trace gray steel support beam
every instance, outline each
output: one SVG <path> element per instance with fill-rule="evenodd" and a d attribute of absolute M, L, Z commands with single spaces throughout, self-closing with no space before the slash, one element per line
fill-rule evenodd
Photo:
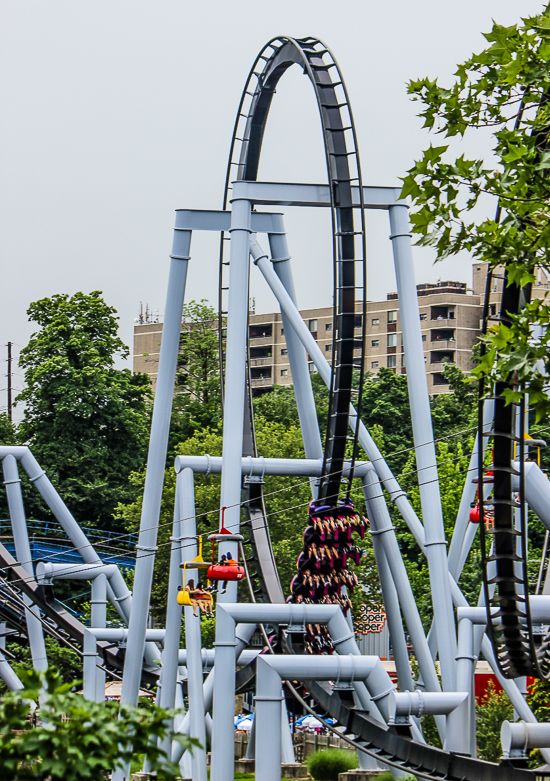
<path fill-rule="evenodd" d="M 0 677 L 4 682 L 10 691 L 18 691 L 24 688 L 23 684 L 6 659 L 1 650 L 0 653 Z"/>
<path fill-rule="evenodd" d="M 176 211 L 176 230 L 229 232 L 231 227 L 231 210 L 205 210 L 181 209 Z M 279 230 L 280 220 L 282 215 L 278 213 L 254 212 L 251 215 L 250 226 L 252 231 L 256 233 L 271 233 Z"/>
<path fill-rule="evenodd" d="M 256 627 L 254 624 L 242 624 L 237 626 L 236 631 L 236 642 L 233 663 L 235 666 L 243 650 L 247 647 Z M 215 672 L 213 669 L 207 677 L 203 686 L 203 692 L 205 712 L 211 709 L 213 702 Z M 188 712 L 177 727 L 177 732 L 181 734 L 188 734 L 190 726 L 190 718 Z M 180 744 L 175 741 L 172 745 L 172 762 L 179 762 L 183 752 Z"/>
<path fill-rule="evenodd" d="M 105 628 L 107 617 L 107 578 L 106 574 L 98 574 L 92 579 L 91 586 L 91 618 L 90 623 L 91 627 Z M 105 694 L 106 674 L 104 669 L 100 669 L 97 665 L 95 674 L 96 678 L 96 693 L 95 698 L 96 702 L 105 702 Z M 96 665 L 100 664 L 101 660 L 99 654 L 96 657 Z"/>
<path fill-rule="evenodd" d="M 203 666 L 203 670 L 213 666 L 215 659 L 215 649 L 207 649 L 201 648 L 201 661 Z M 255 659 L 260 653 L 260 649 L 254 650 L 245 650 L 240 654 L 239 661 L 239 665 L 246 665 Z M 187 661 L 187 649 L 181 649 L 178 653 L 178 665 L 185 665 Z"/>
<path fill-rule="evenodd" d="M 87 699 L 91 701 L 97 702 L 97 685 L 96 681 L 97 673 L 97 643 L 96 638 L 88 629 L 84 629 L 83 656 L 83 696 Z"/>
<path fill-rule="evenodd" d="M 137 703 L 149 608 L 157 539 L 164 474 L 181 326 L 181 320 L 188 266 L 191 237 L 191 232 L 175 230 L 169 277 L 164 321 L 150 438 L 144 491 L 135 569 L 132 612 L 129 623 L 129 635 L 124 667 L 121 702 L 133 705 Z M 119 781 L 123 776 L 117 772 L 115 781 Z"/>
<path fill-rule="evenodd" d="M 290 367 L 306 457 L 310 459 L 323 459 L 323 450 L 307 359 L 306 352 L 285 312 L 281 311 Z M 282 214 L 279 219 L 279 232 L 268 233 L 271 258 L 275 272 L 295 305 L 298 306 L 292 273 Z"/>
<path fill-rule="evenodd" d="M 395 532 L 378 478 L 373 472 L 368 472 L 362 480 L 371 526 L 371 533 L 384 552 L 398 596 L 404 619 L 411 637 L 423 681 L 428 691 L 439 692 L 441 688 L 414 596 L 401 554 Z M 443 742 L 446 734 L 444 721 L 437 717 L 437 725 Z"/>
<path fill-rule="evenodd" d="M 262 477 L 266 475 L 319 477 L 322 472 L 322 459 L 301 459 L 252 457 L 248 456 L 241 459 L 241 473 L 249 477 L 255 476 Z M 210 474 L 221 474 L 223 462 L 222 457 L 206 455 L 202 456 L 186 456 L 176 456 L 175 463 L 176 473 L 185 468 L 191 468 L 195 473 Z M 361 477 L 368 471 L 374 469 L 373 463 L 369 462 L 356 462 L 354 469 L 354 476 Z M 344 476 L 349 475 L 350 461 L 345 461 L 343 471 Z"/>
<path fill-rule="evenodd" d="M 461 722 L 459 736 L 463 744 L 461 753 L 475 756 L 475 746 L 471 744 L 472 728 L 470 721 L 472 713 L 472 702 L 475 702 L 474 676 L 476 659 L 473 652 L 473 627 L 471 621 L 465 618 L 458 621 L 457 680 L 458 691 L 468 691 L 468 699 L 459 708 Z M 475 735 L 475 728 L 472 733 Z"/>
<path fill-rule="evenodd" d="M 232 183 L 234 189 L 239 188 L 240 197 L 246 198 L 255 204 L 280 206 L 331 207 L 331 201 L 330 186 L 326 184 L 316 184 L 265 182 L 240 180 Z M 386 210 L 398 202 L 401 190 L 399 187 L 385 187 L 363 186 L 363 204 L 366 209 Z M 359 186 L 351 187 L 353 206 L 360 206 Z"/>
<path fill-rule="evenodd" d="M 277 733 L 277 725 L 281 722 L 283 698 L 281 694 L 281 680 L 316 680 L 365 681 L 382 666 L 378 657 L 368 656 L 285 656 L 265 655 L 258 657 L 256 664 L 256 676 L 255 716 L 257 745 L 262 748 L 256 752 L 256 777 L 270 781 L 280 781 L 283 750 L 281 739 Z"/>
<path fill-rule="evenodd" d="M 198 739 L 202 747 L 193 749 L 191 759 L 192 775 L 193 781 L 207 781 L 205 709 L 203 690 L 203 676 L 202 669 L 200 611 L 198 618 L 194 616 L 192 607 L 184 607 L 188 678 L 189 723 L 189 736 Z M 182 503 L 182 517 L 181 528 L 182 536 L 181 561 L 189 561 L 197 556 L 194 486 L 193 472 L 189 469 L 185 469 L 176 476 L 180 487 Z M 187 569 L 187 573 L 197 579 L 200 570 Z"/>
<path fill-rule="evenodd" d="M 363 488 L 366 502 L 367 512 L 371 525 L 370 529 L 388 624 L 400 690 L 414 690 L 415 687 L 411 671 L 399 604 L 399 597 L 388 562 L 381 536 L 384 532 L 377 529 L 392 528 L 379 480 L 373 470 L 363 481 Z"/>
<path fill-rule="evenodd" d="M 182 559 L 181 554 L 182 535 L 181 521 L 185 516 L 182 505 L 183 473 L 177 476 L 176 484 L 171 545 L 166 617 L 166 631 L 162 656 L 162 665 L 159 682 L 160 688 L 160 699 L 159 703 L 162 708 L 171 709 L 175 707 L 176 692 L 178 677 L 179 652 L 181 632 L 182 608 L 177 601 L 178 588 L 182 586 L 182 579 L 180 565 Z M 170 732 L 160 746 L 169 756 L 171 748 L 172 737 Z M 169 725 L 172 732 L 174 725 L 172 718 Z"/>
<path fill-rule="evenodd" d="M 3 461 L 4 482 L 13 532 L 16 558 L 31 578 L 34 578 L 33 566 L 19 476 L 17 462 L 13 455 L 7 455 Z M 46 671 L 48 664 L 42 625 L 38 617 L 31 609 L 31 602 L 27 596 L 23 596 L 23 600 L 26 604 L 25 615 L 30 648 L 34 668 L 39 671 Z"/>
<path fill-rule="evenodd" d="M 300 623 L 321 623 L 326 625 L 337 653 L 361 656 L 355 638 L 339 606 L 333 605 L 253 604 L 218 604 L 216 619 L 216 659 L 214 685 L 214 722 L 211 777 L 213 781 L 227 781 L 233 778 L 234 730 L 233 725 L 235 688 L 235 670 L 234 663 L 235 631 L 236 622 L 281 624 Z M 374 669 L 369 677 L 369 689 L 360 681 L 354 682 L 354 688 L 362 708 L 383 723 L 388 717 L 388 696 L 395 686 L 381 665 Z"/>
<path fill-rule="evenodd" d="M 390 207 L 389 211 L 392 242 L 400 309 L 401 325 L 407 368 L 407 378 L 421 502 L 425 536 L 425 552 L 428 560 L 432 599 L 443 687 L 445 691 L 456 691 L 456 657 L 457 651 L 456 632 L 448 573 L 446 543 L 439 488 L 438 473 L 423 349 L 418 301 L 410 239 L 410 229 L 408 219 L 408 209 L 404 203 Z M 447 719 L 452 725 L 453 717 L 452 713 Z"/>
<path fill-rule="evenodd" d="M 240 198 L 235 188 L 232 202 L 228 306 L 227 323 L 225 387 L 223 429 L 223 465 L 221 489 L 221 507 L 225 509 L 225 526 L 229 531 L 238 532 L 240 527 L 241 501 L 241 465 L 244 423 L 244 404 L 246 388 L 246 354 L 249 300 L 249 246 L 251 230 L 251 203 Z M 230 582 L 224 595 L 218 594 L 217 602 L 234 602 L 237 598 L 237 582 Z M 238 554 L 237 543 L 227 545 L 235 559 Z"/>
<path fill-rule="evenodd" d="M 315 364 L 324 383 L 330 388 L 331 368 L 322 352 L 302 318 L 300 313 L 275 273 L 271 264 L 264 256 L 256 263 L 278 301 L 282 309 L 287 315 L 306 350 Z M 401 488 L 372 438 L 363 423 L 359 420 L 359 441 L 394 503 L 418 542 L 421 547 L 424 543 L 424 529 L 408 500 L 406 494 Z M 357 423 L 357 415 L 355 409 L 350 404 L 350 427 L 354 430 Z"/>
<path fill-rule="evenodd" d="M 480 438 L 478 433 L 476 437 L 465 479 L 461 500 L 449 549 L 448 560 L 449 570 L 456 581 L 461 575 L 462 552 L 469 527 L 470 505 L 475 500 L 477 489 L 477 482 L 473 481 L 477 477 L 478 459 L 478 450 Z M 484 402 L 483 417 L 483 432 L 490 432 L 494 414 L 494 403 L 491 399 Z M 487 447 L 487 437 L 481 437 L 484 454 Z"/>
<path fill-rule="evenodd" d="M 282 710 L 281 706 L 283 701 L 281 685 L 281 678 L 275 669 L 268 664 L 266 659 L 260 656 L 256 663 L 256 694 L 254 698 L 255 706 L 255 741 L 258 749 L 255 753 L 255 776 L 263 781 L 280 781 L 281 777 L 282 749 L 281 727 Z M 226 779 L 232 778 L 232 774 L 227 774 Z"/>
<path fill-rule="evenodd" d="M 45 472 L 41 468 L 28 447 L 9 448 L 0 448 L 0 457 L 4 458 L 10 452 L 20 461 L 30 480 L 36 487 L 57 520 L 86 563 L 102 566 L 102 561 L 47 477 Z M 124 621 L 128 623 L 131 610 L 132 599 L 131 594 L 123 577 L 117 566 L 109 580 L 107 590 L 108 598 Z M 160 656 L 155 646 L 149 644 L 146 648 L 146 658 L 149 663 L 154 663 L 159 660 Z"/>

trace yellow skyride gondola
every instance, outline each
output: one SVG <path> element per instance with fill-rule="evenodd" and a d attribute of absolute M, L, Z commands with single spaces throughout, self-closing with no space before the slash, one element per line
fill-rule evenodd
<path fill-rule="evenodd" d="M 193 579 L 186 583 L 186 569 L 208 569 L 210 564 L 204 561 L 202 554 L 202 537 L 198 536 L 198 542 L 199 550 L 198 554 L 194 559 L 187 561 L 180 565 L 183 570 L 183 578 L 184 588 L 178 591 L 177 598 L 178 604 L 185 606 L 196 608 L 202 600 L 211 613 L 213 604 L 212 595 L 200 588 L 195 588 Z"/>

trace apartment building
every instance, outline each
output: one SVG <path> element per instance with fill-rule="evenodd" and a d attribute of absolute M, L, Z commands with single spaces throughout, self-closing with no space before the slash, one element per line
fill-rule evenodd
<path fill-rule="evenodd" d="M 472 369 L 472 348 L 480 336 L 487 268 L 487 264 L 477 263 L 472 268 L 472 289 L 462 282 L 442 281 L 417 285 L 421 328 L 429 391 L 431 395 L 449 391 L 443 372 L 445 362 L 456 364 L 465 374 Z M 250 362 L 251 383 L 255 395 L 267 391 L 275 385 L 292 385 L 292 380 L 281 313 L 255 314 L 249 316 Z M 368 302 L 365 344 L 365 370 L 375 375 L 383 366 L 405 375 L 406 368 L 397 292 L 387 294 L 386 300 Z M 154 322 L 135 325 L 134 333 L 134 370 L 149 373 L 155 385 L 162 331 L 162 323 Z M 332 354 L 332 307 L 301 310 L 302 317 L 329 362 Z M 497 276 L 493 280 L 490 303 L 490 313 L 495 315 L 499 309 L 503 280 Z M 533 297 L 543 297 L 550 287 L 546 274 L 539 269 Z M 362 314 L 358 307 L 356 322 L 358 341 L 356 354 L 359 355 Z M 309 360 L 310 373 L 317 372 L 313 362 Z"/>

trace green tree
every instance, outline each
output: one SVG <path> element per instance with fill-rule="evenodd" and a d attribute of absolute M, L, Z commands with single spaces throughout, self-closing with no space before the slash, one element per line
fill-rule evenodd
<path fill-rule="evenodd" d="M 542 723 L 550 721 L 550 682 L 538 679 L 534 679 L 529 688 L 527 699 L 528 704 L 537 720 Z M 533 749 L 530 753 L 530 767 L 535 768 L 545 764 L 543 757 L 538 749 Z"/>
<path fill-rule="evenodd" d="M 199 302 L 192 301 L 183 307 L 182 324 L 176 381 L 176 394 L 174 398 L 169 449 L 170 457 L 173 457 L 175 446 L 203 428 L 216 428 L 221 420 L 222 403 L 219 362 L 218 317 L 216 312 L 204 299 Z"/>
<path fill-rule="evenodd" d="M 0 702 L 0 777 L 17 781 L 95 781 L 109 778 L 108 772 L 129 762 L 134 754 L 146 753 L 161 780 L 175 781 L 179 774 L 177 765 L 171 762 L 150 738 L 162 738 L 167 734 L 166 720 L 170 712 L 154 706 L 146 708 L 133 708 L 113 702 L 93 703 L 70 691 L 71 684 L 62 683 L 60 676 L 51 667 L 43 676 L 33 671 L 23 675 L 24 688 L 18 692 L 8 692 Z M 37 702 L 39 693 L 42 697 L 41 712 L 42 725 L 29 729 L 29 701 Z M 192 752 L 198 741 L 176 734 L 175 739 Z"/>
<path fill-rule="evenodd" d="M 507 27 L 494 23 L 491 32 L 484 35 L 490 46 L 458 66 L 453 83 L 448 87 L 441 87 L 437 81 L 424 78 L 409 82 L 409 93 L 422 104 L 421 116 L 425 126 L 447 140 L 474 134 L 474 140 L 484 140 L 487 128 L 493 132 L 494 144 L 490 158 L 465 159 L 464 153 L 454 159 L 448 144 L 429 147 L 404 178 L 402 197 L 411 196 L 415 207 L 411 217 L 413 230 L 419 237 L 418 243 L 435 247 L 438 261 L 465 250 L 492 268 L 504 264 L 509 282 L 522 286 L 535 282 L 536 266 L 550 270 L 550 206 L 548 170 L 550 166 L 548 135 L 550 124 L 550 8 L 546 6 L 541 14 L 523 20 L 521 24 Z M 525 391 L 539 418 L 550 409 L 550 400 L 545 388 L 550 367 L 550 306 L 547 301 L 534 300 L 507 326 L 500 324 L 490 328 L 486 338 L 487 352 L 474 372 L 477 376 L 511 383 L 505 394 L 508 401 L 517 401 Z M 496 217 L 486 215 L 487 195 L 498 205 Z M 532 331 L 535 324 L 543 326 L 541 334 L 535 338 Z"/>
<path fill-rule="evenodd" d="M 408 458 L 407 449 L 412 445 L 412 427 L 408 395 L 407 376 L 395 374 L 391 369 L 381 368 L 377 375 L 373 377 L 368 376 L 364 385 L 361 418 L 369 430 L 374 426 L 379 426 L 383 434 L 385 449 L 389 463 L 395 473 L 401 471 Z"/>
<path fill-rule="evenodd" d="M 483 697 L 477 707 L 477 744 L 478 756 L 486 761 L 498 763 L 502 755 L 502 749 L 500 741 L 500 732 L 502 724 L 505 720 L 513 721 L 514 717 L 513 706 L 504 691 L 497 692 L 491 680 Z"/>
<path fill-rule="evenodd" d="M 115 357 L 126 359 L 130 352 L 118 336 L 116 310 L 105 303 L 98 290 L 88 294 L 60 294 L 34 302 L 26 312 L 39 327 L 20 354 L 20 365 L 25 371 L 26 386 L 16 400 L 25 404 L 23 420 L 20 427 L 20 438 L 27 443 L 77 519 L 83 526 L 96 525 L 102 528 L 112 528 L 113 511 L 118 502 L 127 501 L 131 496 L 128 475 L 144 463 L 148 438 L 149 411 L 147 402 L 150 394 L 148 377 L 144 374 L 132 374 L 129 369 L 118 369 L 114 367 Z M 31 511 L 40 514 L 40 505 L 35 504 Z M 35 492 L 28 495 L 32 502 Z"/>

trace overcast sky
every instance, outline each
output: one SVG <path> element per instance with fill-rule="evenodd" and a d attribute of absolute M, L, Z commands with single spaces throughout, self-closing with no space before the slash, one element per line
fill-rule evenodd
<path fill-rule="evenodd" d="M 175 208 L 220 208 L 229 143 L 240 94 L 254 57 L 269 39 L 279 34 L 320 37 L 330 46 L 342 69 L 355 115 L 365 184 L 395 185 L 430 140 L 416 116 L 418 108 L 406 95 L 406 80 L 426 75 L 448 82 L 457 63 L 485 46 L 481 33 L 490 29 L 492 18 L 509 25 L 542 9 L 540 0 L 280 0 L 270 3 L 254 0 L 210 1 L 166 0 L 0 0 L 1 151 L 1 250 L 2 266 L 0 344 L 24 345 L 33 330 L 25 312 L 30 302 L 55 293 L 100 290 L 120 314 L 121 337 L 131 346 L 133 327 L 141 302 L 163 312 Z M 325 174 L 321 135 L 311 85 L 296 67 L 281 80 L 268 125 L 259 176 L 265 180 L 324 181 Z M 331 304 L 327 210 L 288 210 L 287 226 L 300 307 Z M 369 218 L 369 300 L 384 297 L 395 285 L 389 250 L 387 216 L 378 212 Z M 195 235 L 186 298 L 217 300 L 217 238 Z M 471 261 L 467 257 L 434 266 L 431 252 L 414 250 L 417 282 L 433 281 L 438 277 L 471 281 Z M 254 273 L 251 288 L 258 312 L 274 310 L 274 299 Z M 5 392 L 1 390 L 0 409 L 5 406 Z"/>

